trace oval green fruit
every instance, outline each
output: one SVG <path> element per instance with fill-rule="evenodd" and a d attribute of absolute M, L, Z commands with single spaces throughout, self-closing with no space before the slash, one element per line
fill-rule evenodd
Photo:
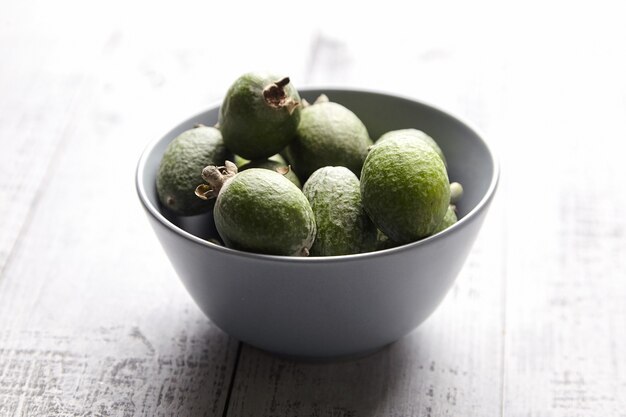
<path fill-rule="evenodd" d="M 316 170 L 325 166 L 345 166 L 358 176 L 366 156 L 368 147 L 373 145 L 365 126 L 355 114 L 340 104 L 331 102 L 322 102 L 305 107 L 301 112 L 301 118 L 295 138 L 285 150 L 284 155 L 303 182 Z"/>
<path fill-rule="evenodd" d="M 371 147 L 370 151 L 363 166 L 361 177 L 361 189 L 363 204 L 370 217 L 380 230 L 393 241 L 402 244 L 412 242 L 431 235 L 442 221 L 450 201 L 450 185 L 445 165 L 437 153 L 428 145 L 407 137 L 399 137 L 386 140 Z"/>
<path fill-rule="evenodd" d="M 267 158 L 281 151 L 294 137 L 300 118 L 300 96 L 288 77 L 282 77 L 266 73 L 247 73 L 238 78 L 231 86 L 227 92 L 219 111 L 218 125 L 222 133 L 227 147 L 236 154 L 248 160 Z"/>
<path fill-rule="evenodd" d="M 287 164 L 271 159 L 265 159 L 259 160 L 250 161 L 239 167 L 239 171 L 244 171 L 251 168 L 259 168 L 271 170 L 283 175 L 295 185 L 299 188 L 302 188 L 301 182 L 293 170 L 289 168 Z"/>
<path fill-rule="evenodd" d="M 447 167 L 447 162 L 445 156 L 443 152 L 437 143 L 433 138 L 422 131 L 414 128 L 410 128 L 408 129 L 401 129 L 387 132 L 380 137 L 375 143 L 379 143 L 390 138 L 397 137 L 412 137 L 425 143 L 432 147 L 437 153 L 441 158 Z"/>
<path fill-rule="evenodd" d="M 161 203 L 176 214 L 183 215 L 194 215 L 209 211 L 213 208 L 214 201 L 201 201 L 194 194 L 195 187 L 203 180 L 201 174 L 203 168 L 208 165 L 222 165 L 226 159 L 231 158 L 231 154 L 225 146 L 220 131 L 213 127 L 199 126 L 182 133 L 171 142 L 166 149 L 161 160 L 156 179 L 157 194 Z"/>
<path fill-rule="evenodd" d="M 265 254 L 292 256 L 304 256 L 308 254 L 315 237 L 316 227 L 313 211 L 308 201 L 300 189 L 282 175 L 268 169 L 250 168 L 226 180 L 220 190 L 215 205 L 214 216 L 217 229 L 227 247 L 240 250 Z"/>
<path fill-rule="evenodd" d="M 373 251 L 376 247 L 377 230 L 365 211 L 362 205 L 359 180 L 353 172 L 346 168 L 340 167 L 324 167 L 317 170 L 310 176 L 304 185 L 303 192 L 309 201 L 314 213 L 317 226 L 316 238 L 310 251 L 311 256 L 326 256 L 343 255 Z"/>

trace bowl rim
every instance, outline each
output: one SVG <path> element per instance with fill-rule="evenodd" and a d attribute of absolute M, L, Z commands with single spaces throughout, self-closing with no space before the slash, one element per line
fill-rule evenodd
<path fill-rule="evenodd" d="M 180 123 L 164 134 L 150 141 L 141 153 L 135 172 L 135 186 L 140 202 L 147 213 L 164 226 L 184 239 L 213 251 L 227 255 L 254 259 L 260 261 L 307 264 L 342 262 L 387 256 L 413 250 L 421 246 L 459 231 L 468 225 L 472 219 L 488 208 L 498 186 L 500 175 L 500 165 L 491 147 L 480 130 L 470 122 L 452 112 L 440 108 L 422 100 L 399 94 L 369 89 L 349 87 L 329 87 L 307 86 L 298 89 L 299 92 L 323 91 L 327 93 L 338 92 L 347 92 L 362 93 L 388 97 L 416 103 L 455 119 L 471 131 L 480 141 L 485 148 L 493 167 L 493 171 L 489 185 L 481 200 L 463 217 L 454 224 L 440 232 L 417 241 L 391 248 L 356 254 L 313 257 L 299 257 L 262 254 L 242 251 L 225 247 L 200 238 L 182 229 L 171 222 L 151 203 L 143 186 L 145 165 L 149 156 L 157 144 L 171 131 L 181 126 L 185 121 Z M 199 117 L 208 111 L 217 108 L 221 105 L 221 100 L 214 102 L 204 110 L 186 119 L 187 120 Z"/>

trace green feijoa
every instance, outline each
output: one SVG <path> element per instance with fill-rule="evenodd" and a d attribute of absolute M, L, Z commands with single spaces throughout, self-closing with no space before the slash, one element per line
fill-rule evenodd
<path fill-rule="evenodd" d="M 156 181 L 157 192 L 161 203 L 167 208 L 180 215 L 194 215 L 209 211 L 213 208 L 213 202 L 200 200 L 194 196 L 194 189 L 202 181 L 201 172 L 204 167 L 211 164 L 222 165 L 226 159 L 231 158 L 231 154 L 225 146 L 220 131 L 213 127 L 199 125 L 182 133 L 169 144 L 162 157 L 158 171 Z"/>
<path fill-rule="evenodd" d="M 366 156 L 368 147 L 372 145 L 367 129 L 360 119 L 351 111 L 338 103 L 321 101 L 302 109 L 300 124 L 298 125 L 296 137 L 284 151 L 284 155 L 303 182 L 316 170 L 325 166 L 345 166 L 358 176 Z"/>
<path fill-rule="evenodd" d="M 230 86 L 220 108 L 218 124 L 223 135 L 226 146 L 236 154 L 246 159 L 250 160 L 267 158 L 281 151 L 294 137 L 300 118 L 300 96 L 288 77 L 277 76 L 269 73 L 251 72 L 241 76 Z"/>
<path fill-rule="evenodd" d="M 308 201 L 300 189 L 282 175 L 272 170 L 253 168 L 237 173 L 237 167 L 229 162 L 223 167 L 208 166 L 204 168 L 202 175 L 207 183 L 197 187 L 196 194 L 203 199 L 217 196 L 214 211 L 214 216 L 217 229 L 226 246 L 234 249 L 265 254 L 292 256 L 307 256 L 315 238 L 316 228 L 314 214 Z"/>
<path fill-rule="evenodd" d="M 456 207 L 453 205 L 449 205 L 447 210 L 442 220 L 433 233 L 437 233 L 443 231 L 457 222 Z"/>
<path fill-rule="evenodd" d="M 443 152 L 437 143 L 433 138 L 422 131 L 414 128 L 410 128 L 408 129 L 402 129 L 398 130 L 390 131 L 382 135 L 375 143 L 379 143 L 390 138 L 395 137 L 412 137 L 418 140 L 422 141 L 432 147 L 438 154 L 446 165 L 447 167 L 447 162 L 445 156 Z"/>
<path fill-rule="evenodd" d="M 445 165 L 437 153 L 428 145 L 407 136 L 388 139 L 371 147 L 361 172 L 361 191 L 364 207 L 370 217 L 380 230 L 392 240 L 400 244 L 412 242 L 431 235 L 442 221 L 450 201 L 450 186 Z"/>
<path fill-rule="evenodd" d="M 317 228 L 316 238 L 310 251 L 312 256 L 327 256 L 353 254 L 373 251 L 376 247 L 377 230 L 365 211 L 362 205 L 359 180 L 353 172 L 343 166 L 329 167 L 319 168 L 310 176 L 304 185 L 303 192 L 309 201 L 314 212 Z"/>
<path fill-rule="evenodd" d="M 294 171 L 290 169 L 288 165 L 280 162 L 276 160 L 268 159 L 261 160 L 250 161 L 238 168 L 240 172 L 252 168 L 259 168 L 268 169 L 279 173 L 285 176 L 289 180 L 293 183 L 299 188 L 303 188 L 302 187 L 301 183 Z"/>

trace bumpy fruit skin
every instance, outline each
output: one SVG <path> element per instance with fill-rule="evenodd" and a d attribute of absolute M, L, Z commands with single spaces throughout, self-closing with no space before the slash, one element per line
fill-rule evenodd
<path fill-rule="evenodd" d="M 292 169 L 290 169 L 286 163 L 279 162 L 278 160 L 268 159 L 250 161 L 240 167 L 239 168 L 239 172 L 244 171 L 251 168 L 259 168 L 271 170 L 279 173 L 283 175 L 295 185 L 301 189 L 302 185 L 299 179 Z M 284 175 L 281 171 L 285 171 Z"/>
<path fill-rule="evenodd" d="M 355 114 L 340 104 L 331 102 L 324 102 L 308 106 L 302 110 L 296 137 L 290 145 L 284 150 L 284 155 L 303 182 L 316 170 L 325 166 L 345 166 L 358 176 L 366 156 L 368 147 L 373 144 L 365 126 Z"/>
<path fill-rule="evenodd" d="M 157 193 L 162 204 L 176 214 L 186 216 L 199 214 L 210 211 L 214 205 L 214 201 L 204 201 L 197 198 L 194 194 L 195 187 L 203 181 L 201 174 L 203 168 L 208 165 L 223 165 L 226 159 L 232 158 L 232 154 L 225 146 L 220 131 L 213 127 L 201 126 L 183 132 L 169 144 L 161 160 L 156 181 Z"/>
<path fill-rule="evenodd" d="M 294 137 L 300 118 L 300 96 L 291 82 L 281 87 L 284 92 L 284 99 L 282 103 L 269 101 L 263 93 L 268 87 L 286 78 L 266 73 L 247 73 L 238 78 L 230 87 L 220 108 L 218 123 L 227 147 L 236 154 L 246 159 L 250 160 L 267 158 L 281 151 Z"/>
<path fill-rule="evenodd" d="M 324 167 L 315 171 L 309 178 L 303 188 L 303 192 L 309 201 L 314 213 L 317 226 L 316 238 L 310 252 L 311 256 L 328 256 L 354 254 L 373 251 L 376 247 L 377 230 L 365 211 L 362 205 L 359 180 L 354 173 L 344 167 Z"/>
<path fill-rule="evenodd" d="M 443 219 L 450 201 L 450 185 L 445 165 L 437 153 L 430 146 L 411 138 L 399 137 L 388 139 L 372 147 L 364 164 L 361 176 L 361 189 L 363 204 L 370 217 L 379 229 L 393 241 L 399 244 L 409 243 L 431 235 Z"/>
<path fill-rule="evenodd" d="M 441 158 L 447 167 L 447 162 L 445 156 L 443 152 L 437 143 L 433 138 L 422 131 L 417 129 L 410 128 L 408 129 L 402 129 L 398 130 L 390 131 L 382 135 L 375 143 L 379 143 L 385 140 L 395 137 L 412 137 L 418 140 L 422 141 L 432 147 L 437 153 Z"/>
<path fill-rule="evenodd" d="M 307 255 L 315 238 L 316 228 L 314 214 L 308 201 L 300 189 L 282 175 L 270 170 L 258 168 L 252 168 L 237 174 L 225 182 L 220 191 L 215 205 L 214 216 L 217 229 L 227 247 L 240 250 L 264 254 L 295 256 Z"/>

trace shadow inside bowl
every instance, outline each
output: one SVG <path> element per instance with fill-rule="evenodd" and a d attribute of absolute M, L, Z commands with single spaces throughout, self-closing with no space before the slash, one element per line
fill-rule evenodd
<path fill-rule="evenodd" d="M 180 216 L 170 210 L 161 204 L 159 204 L 159 209 L 165 218 L 174 225 L 187 232 L 201 239 L 218 244 L 223 246 L 224 244 L 217 230 L 212 211 L 207 213 L 191 216 Z"/>

